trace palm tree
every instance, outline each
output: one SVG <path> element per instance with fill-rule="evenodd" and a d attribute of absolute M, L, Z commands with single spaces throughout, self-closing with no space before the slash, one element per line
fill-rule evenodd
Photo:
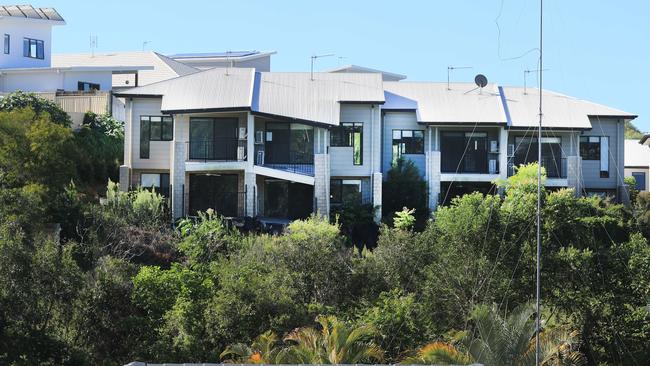
<path fill-rule="evenodd" d="M 242 343 L 238 343 L 227 347 L 220 355 L 221 359 L 227 362 L 253 364 L 275 364 L 280 350 L 277 346 L 279 339 L 277 335 L 271 331 L 268 331 L 258 336 L 252 343 L 251 346 Z"/>
<path fill-rule="evenodd" d="M 471 363 L 471 359 L 470 356 L 460 351 L 452 345 L 444 342 L 434 342 L 426 345 L 419 350 L 415 356 L 404 359 L 401 363 L 404 364 L 411 364 L 426 365 L 430 364 L 449 365 L 467 365 Z"/>
<path fill-rule="evenodd" d="M 514 309 L 507 317 L 500 314 L 496 306 L 489 307 L 484 305 L 477 306 L 471 315 L 476 327 L 476 337 L 468 341 L 468 350 L 474 361 L 488 365 L 505 365 L 526 366 L 535 364 L 535 325 L 534 318 L 535 310 L 532 303 L 526 303 Z M 540 342 L 542 354 L 542 365 L 551 366 L 562 365 L 573 366 L 582 365 L 586 362 L 584 356 L 577 350 L 579 346 L 579 334 L 575 332 L 567 332 L 560 328 L 545 330 L 540 334 Z"/>
<path fill-rule="evenodd" d="M 354 328 L 332 316 L 320 316 L 315 319 L 321 326 L 321 331 L 311 327 L 298 328 L 285 337 L 285 341 L 293 344 L 281 351 L 278 359 L 283 363 L 306 364 L 357 364 L 383 360 L 383 351 L 373 340 L 379 333 L 372 327 L 364 325 Z"/>

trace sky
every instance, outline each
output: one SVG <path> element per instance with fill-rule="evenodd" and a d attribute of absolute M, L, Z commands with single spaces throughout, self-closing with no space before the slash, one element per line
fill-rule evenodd
<path fill-rule="evenodd" d="M 537 70 L 539 26 L 539 0 L 429 0 L 425 1 L 305 0 L 300 1 L 246 0 L 224 1 L 192 0 L 181 1 L 117 0 L 110 1 L 32 0 L 34 6 L 55 7 L 68 23 L 55 29 L 53 35 L 53 53 L 90 52 L 89 39 L 92 34 L 98 38 L 97 52 L 152 50 L 164 54 L 246 50 L 277 51 L 272 60 L 272 71 L 309 71 L 311 55 L 336 54 L 316 61 L 315 70 L 325 70 L 351 63 L 407 75 L 409 80 L 446 82 L 448 66 L 468 66 L 473 68 L 452 71 L 451 81 L 472 82 L 478 72 L 501 85 L 523 85 L 525 70 Z M 634 124 L 643 131 L 650 130 L 650 1 L 643 0 L 544 0 L 544 88 L 606 105 L 639 115 Z M 535 72 L 527 77 L 529 86 L 537 82 Z"/>

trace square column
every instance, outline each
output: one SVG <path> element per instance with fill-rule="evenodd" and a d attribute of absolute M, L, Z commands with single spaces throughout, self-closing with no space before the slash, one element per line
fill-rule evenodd
<path fill-rule="evenodd" d="M 172 162 L 170 174 L 170 178 L 172 183 L 172 191 L 171 195 L 172 201 L 172 218 L 175 219 L 183 217 L 185 213 L 185 193 L 189 187 L 185 187 L 185 161 L 186 146 L 185 142 L 177 141 L 173 141 Z"/>
<path fill-rule="evenodd" d="M 249 217 L 255 217 L 257 214 L 257 192 L 256 175 L 255 173 L 246 171 L 244 174 L 245 196 L 245 215 Z"/>
<path fill-rule="evenodd" d="M 314 154 L 314 195 L 315 201 L 314 205 L 315 213 L 321 216 L 329 217 L 330 209 L 330 155 L 326 153 L 324 154 Z"/>
<path fill-rule="evenodd" d="M 582 158 L 579 156 L 567 156 L 567 184 L 568 188 L 573 188 L 577 196 L 580 196 L 582 193 Z"/>
<path fill-rule="evenodd" d="M 130 169 L 129 167 L 125 165 L 121 165 L 119 168 L 119 190 L 123 192 L 125 192 L 129 190 L 130 182 Z"/>
<path fill-rule="evenodd" d="M 375 208 L 374 215 L 374 219 L 376 223 L 380 223 L 382 216 L 382 198 L 383 180 L 383 176 L 381 172 L 377 172 L 372 174 L 372 197 L 373 207 Z"/>
<path fill-rule="evenodd" d="M 439 196 L 441 189 L 440 180 L 441 182 L 441 156 L 440 151 L 426 151 L 426 175 L 428 178 L 428 206 L 431 212 L 435 211 L 439 203 Z"/>

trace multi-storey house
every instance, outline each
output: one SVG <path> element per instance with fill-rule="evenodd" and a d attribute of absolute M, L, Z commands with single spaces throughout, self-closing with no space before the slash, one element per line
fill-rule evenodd
<path fill-rule="evenodd" d="M 625 199 L 623 179 L 624 123 L 636 116 L 615 109 L 544 90 L 543 138 L 537 139 L 539 90 L 491 85 L 480 88 L 468 83 L 442 83 L 385 81 L 381 73 L 369 72 L 301 73 L 260 72 L 249 68 L 215 68 L 206 71 L 119 92 L 118 96 L 126 99 L 125 165 L 121 168 L 120 183 L 123 190 L 138 185 L 158 187 L 171 197 L 174 218 L 178 218 L 211 208 L 226 216 L 248 216 L 279 222 L 305 217 L 314 212 L 328 214 L 332 206 L 352 201 L 369 203 L 381 208 L 383 176 L 398 158 L 409 159 L 419 168 L 429 187 L 429 206 L 432 210 L 459 194 L 473 191 L 494 192 L 494 180 L 512 175 L 516 166 L 536 161 L 538 139 L 542 146 L 542 164 L 547 171 L 547 187 L 572 187 L 579 194 L 606 194 Z"/>

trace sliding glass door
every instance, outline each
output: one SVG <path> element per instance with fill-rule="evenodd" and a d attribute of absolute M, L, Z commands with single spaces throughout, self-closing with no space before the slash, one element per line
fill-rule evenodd
<path fill-rule="evenodd" d="M 189 151 L 190 159 L 221 160 L 225 161 L 232 160 L 237 160 L 237 154 L 238 138 L 237 134 L 238 128 L 238 120 L 235 118 L 190 118 L 190 134 Z"/>
<path fill-rule="evenodd" d="M 441 132 L 440 148 L 441 152 L 441 171 L 447 173 L 488 173 L 488 148 L 487 133 L 483 132 Z"/>

